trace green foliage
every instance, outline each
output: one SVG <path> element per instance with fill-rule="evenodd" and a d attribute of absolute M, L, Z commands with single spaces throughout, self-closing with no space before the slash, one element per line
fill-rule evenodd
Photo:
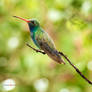
<path fill-rule="evenodd" d="M 39 21 L 42 27 L 50 34 L 53 39 L 58 50 L 64 52 L 77 67 L 90 79 L 92 79 L 92 26 L 92 0 L 0 0 L 0 92 L 6 92 L 4 89 L 2 85 L 3 81 L 8 79 L 12 79 L 16 82 L 16 87 L 12 90 L 9 92 L 92 92 L 92 87 L 76 73 L 70 65 L 66 62 L 66 65 L 61 65 L 57 64 L 53 61 L 46 55 L 43 55 L 39 53 L 37 53 L 28 47 L 27 48 L 26 43 L 30 43 L 32 47 L 36 47 L 30 39 L 30 35 L 28 27 L 26 23 L 20 20 L 16 19 L 12 17 L 14 15 L 19 16 L 30 19 L 35 18 Z"/>

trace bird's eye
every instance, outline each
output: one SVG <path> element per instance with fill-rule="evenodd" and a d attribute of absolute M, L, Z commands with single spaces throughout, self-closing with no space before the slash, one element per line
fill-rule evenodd
<path fill-rule="evenodd" d="M 32 24 L 36 24 L 34 23 L 36 22 L 32 21 L 31 20 Z"/>

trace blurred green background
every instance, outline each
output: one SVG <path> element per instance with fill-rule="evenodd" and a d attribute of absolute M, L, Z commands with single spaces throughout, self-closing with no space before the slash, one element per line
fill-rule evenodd
<path fill-rule="evenodd" d="M 0 0 L 0 92 L 7 92 L 8 90 L 4 83 L 5 81 L 10 79 L 15 82 L 15 88 L 9 91 L 10 92 L 92 92 L 92 86 L 88 84 L 85 80 L 81 78 L 71 66 L 66 61 L 66 65 L 60 65 L 55 62 L 48 57 L 47 55 L 43 55 L 39 53 L 37 53 L 28 47 L 27 48 L 26 43 L 30 43 L 33 47 L 37 48 L 33 43 L 30 37 L 28 26 L 25 22 L 18 19 L 13 18 L 12 16 L 14 15 L 23 17 L 28 19 L 35 18 L 39 21 L 41 25 L 50 35 L 53 39 L 58 50 L 64 52 L 69 58 L 72 62 L 72 63 L 76 65 L 80 70 L 88 79 L 92 80 L 92 0 Z"/>

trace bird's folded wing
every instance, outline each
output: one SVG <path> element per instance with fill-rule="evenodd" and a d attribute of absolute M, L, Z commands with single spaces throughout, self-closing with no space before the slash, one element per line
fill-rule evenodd
<path fill-rule="evenodd" d="M 53 41 L 50 36 L 49 36 L 47 32 L 43 31 L 39 33 L 36 37 L 36 39 L 39 45 L 42 43 L 43 44 L 45 45 L 43 46 L 47 46 L 43 43 L 46 43 L 50 48 L 55 49 L 55 46 Z"/>

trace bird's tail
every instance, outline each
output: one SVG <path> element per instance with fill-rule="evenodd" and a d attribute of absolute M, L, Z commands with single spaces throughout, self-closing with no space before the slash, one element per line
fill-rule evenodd
<path fill-rule="evenodd" d="M 63 58 L 62 57 L 60 62 L 59 60 L 60 64 L 65 64 L 65 62 Z"/>
<path fill-rule="evenodd" d="M 65 64 L 65 62 L 63 58 L 62 58 L 60 54 L 57 50 L 55 51 L 53 57 L 54 55 L 54 59 L 56 59 L 56 61 L 60 64 Z"/>

